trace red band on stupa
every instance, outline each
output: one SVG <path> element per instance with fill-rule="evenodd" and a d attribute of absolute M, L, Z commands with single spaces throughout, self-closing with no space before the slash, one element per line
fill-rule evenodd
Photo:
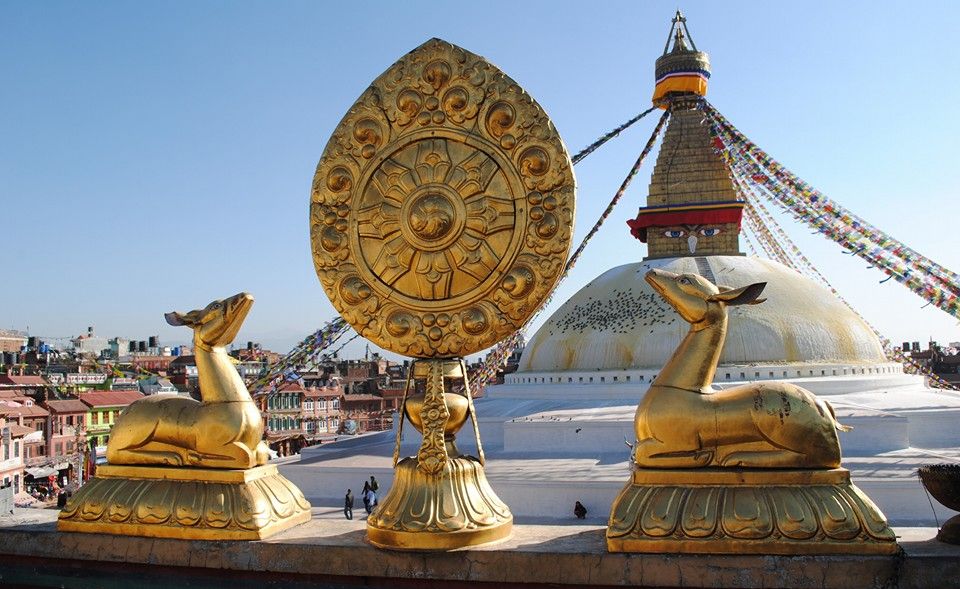
<path fill-rule="evenodd" d="M 647 229 L 651 227 L 666 227 L 682 225 L 710 225 L 732 223 L 736 223 L 739 229 L 741 222 L 744 203 L 739 201 L 727 201 L 707 203 L 689 203 L 681 205 L 670 205 L 646 207 L 640 209 L 636 219 L 626 221 L 631 229 L 631 234 L 645 244 L 647 240 Z"/>

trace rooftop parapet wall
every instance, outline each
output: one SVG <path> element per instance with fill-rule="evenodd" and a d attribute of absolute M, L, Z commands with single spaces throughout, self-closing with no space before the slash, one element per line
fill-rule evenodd
<path fill-rule="evenodd" d="M 957 587 L 960 576 L 960 548 L 931 541 L 936 530 L 925 528 L 898 529 L 903 556 L 798 556 L 610 554 L 605 550 L 603 525 L 516 525 L 513 536 L 500 544 L 446 553 L 408 553 L 377 550 L 364 542 L 364 521 L 317 518 L 265 541 L 245 542 L 188 541 L 56 532 L 52 521 L 56 511 L 19 510 L 17 516 L 0 520 L 0 562 L 5 582 L 44 586 L 71 586 L 82 580 L 109 579 L 117 584 L 161 578 L 166 583 L 195 586 L 221 586 L 226 578 L 237 589 L 278 582 L 289 588 L 369 586 L 436 587 L 438 581 L 460 588 L 494 582 L 499 587 L 521 586 L 532 589 L 550 584 L 567 586 L 746 587 L 870 588 Z"/>

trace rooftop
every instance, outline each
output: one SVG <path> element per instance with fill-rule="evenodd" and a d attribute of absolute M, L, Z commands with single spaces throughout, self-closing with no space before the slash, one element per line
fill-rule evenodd
<path fill-rule="evenodd" d="M 8 405 L 0 402 L 0 415 L 13 415 L 27 417 L 44 417 L 50 414 L 46 409 L 33 404 L 29 405 L 22 404 L 18 405 Z"/>
<path fill-rule="evenodd" d="M 0 374 L 0 385 L 36 386 L 44 386 L 48 384 L 46 380 L 42 376 L 32 375 L 22 375 Z"/>
<path fill-rule="evenodd" d="M 80 400 L 87 405 L 91 407 L 120 407 L 128 405 L 144 396 L 139 391 L 96 391 L 81 394 Z"/>
<path fill-rule="evenodd" d="M 78 399 L 69 399 L 65 400 L 50 400 L 43 403 L 52 413 L 84 413 L 88 410 L 88 406 L 83 402 Z"/>

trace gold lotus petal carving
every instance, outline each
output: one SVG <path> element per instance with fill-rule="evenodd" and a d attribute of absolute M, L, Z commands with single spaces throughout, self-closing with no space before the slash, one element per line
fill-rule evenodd
<path fill-rule="evenodd" d="M 551 291 L 566 261 L 572 234 L 575 183 L 569 156 L 554 126 L 541 107 L 517 83 L 481 57 L 439 39 L 431 39 L 388 68 L 353 104 L 333 133 L 318 164 L 312 187 L 310 220 L 313 257 L 319 279 L 338 312 L 364 337 L 394 352 L 421 358 L 465 355 L 487 348 L 519 329 Z"/>

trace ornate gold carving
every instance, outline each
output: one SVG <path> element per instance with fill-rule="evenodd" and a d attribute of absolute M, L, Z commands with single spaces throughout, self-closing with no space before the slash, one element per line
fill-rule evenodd
<path fill-rule="evenodd" d="M 445 468 L 448 458 L 445 448 L 444 438 L 447 424 L 450 414 L 445 399 L 443 381 L 443 364 L 439 362 L 429 362 L 423 403 L 419 409 L 420 424 L 418 428 L 422 434 L 422 443 L 417 455 L 417 467 L 426 474 L 436 475 Z"/>
<path fill-rule="evenodd" d="M 410 369 L 403 405 L 405 417 L 424 435 L 418 454 L 399 461 L 400 433 L 394 450 L 395 478 L 388 494 L 368 520 L 368 539 L 378 546 L 403 549 L 446 549 L 478 544 L 506 537 L 512 529 L 512 515 L 488 484 L 483 471 L 483 455 L 465 363 L 462 359 L 415 360 Z M 461 455 L 455 444 L 456 435 L 468 417 L 472 418 L 480 458 Z M 463 380 L 464 394 L 453 392 L 446 383 L 447 379 Z M 424 379 L 424 393 L 407 396 L 416 379 Z"/>
<path fill-rule="evenodd" d="M 808 554 L 854 553 L 859 554 L 891 554 L 898 550 L 894 535 L 881 512 L 849 479 L 849 472 L 844 469 L 820 470 L 770 470 L 708 469 L 686 470 L 640 469 L 620 493 L 613 505 L 606 535 L 608 550 L 615 552 L 658 552 Z"/>
<path fill-rule="evenodd" d="M 67 531 L 191 539 L 242 540 L 261 539 L 279 531 L 309 520 L 312 508 L 298 488 L 277 472 L 275 464 L 241 470 L 105 465 L 98 468 L 97 476 L 79 489 L 59 515 L 58 530 Z"/>
<path fill-rule="evenodd" d="M 184 465 L 212 468 L 248 468 L 266 463 L 268 456 L 267 447 L 262 440 L 263 426 L 261 415 L 224 347 L 232 342 L 253 303 L 253 295 L 242 293 L 226 299 L 212 302 L 204 308 L 185 313 L 167 313 L 166 318 L 171 325 L 184 325 L 192 327 L 202 403 L 187 397 L 159 395 L 143 398 L 130 405 L 120 416 L 112 430 L 107 450 L 109 464 Z"/>
<path fill-rule="evenodd" d="M 680 275 L 654 268 L 645 275 L 646 280 L 691 326 L 691 330 L 651 385 L 638 409 L 635 420 L 637 440 L 634 450 L 634 460 L 638 466 L 668 468 L 694 468 L 710 466 L 770 468 L 836 468 L 841 463 L 837 429 L 847 429 L 838 423 L 830 404 L 798 386 L 780 382 L 757 382 L 717 391 L 711 386 L 727 330 L 727 308 L 732 305 L 757 304 L 765 283 L 740 288 L 718 287 L 702 276 L 691 274 Z"/>
<path fill-rule="evenodd" d="M 394 549 L 425 550 L 450 549 L 480 544 L 506 538 L 512 530 L 512 516 L 507 506 L 501 502 L 487 481 L 482 467 L 475 457 L 459 456 L 450 459 L 437 475 L 429 475 L 423 472 L 414 458 L 405 458 L 398 464 L 390 491 L 368 520 L 368 538 L 374 545 Z"/>
<path fill-rule="evenodd" d="M 316 169 L 311 203 L 311 238 L 317 274 L 333 304 L 358 332 L 386 349 L 416 357 L 460 356 L 486 348 L 520 328 L 547 295 L 560 274 L 570 246 L 574 204 L 574 181 L 570 159 L 552 124 L 539 105 L 510 78 L 482 58 L 439 39 L 432 39 L 395 63 L 363 93 L 336 128 Z"/>
<path fill-rule="evenodd" d="M 727 328 L 727 306 L 759 303 L 764 283 L 736 289 L 716 286 L 700 275 L 680 275 L 656 269 L 647 273 L 646 280 L 691 326 L 691 330 L 649 388 L 635 415 L 634 475 L 613 504 L 607 531 L 608 550 L 620 552 L 668 552 L 806 554 L 831 553 L 894 553 L 899 549 L 881 511 L 849 481 L 849 472 L 839 468 L 840 457 L 837 422 L 831 406 L 808 391 L 787 383 L 763 382 L 714 391 L 711 385 Z"/>
<path fill-rule="evenodd" d="M 122 413 L 112 430 L 107 450 L 108 464 L 97 468 L 96 476 L 79 489 L 59 515 L 59 530 L 172 538 L 233 540 L 259 539 L 311 519 L 310 506 L 299 489 L 278 473 L 275 465 L 265 465 L 269 454 L 263 440 L 263 420 L 225 348 L 235 337 L 253 302 L 252 295 L 242 293 L 187 313 L 167 313 L 168 323 L 192 327 L 202 402 L 178 396 L 156 395 L 136 401 Z"/>

